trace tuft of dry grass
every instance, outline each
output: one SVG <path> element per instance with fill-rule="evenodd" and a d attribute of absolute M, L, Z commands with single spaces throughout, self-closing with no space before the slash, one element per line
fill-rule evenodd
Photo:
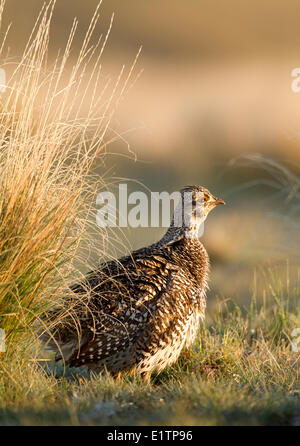
<path fill-rule="evenodd" d="M 41 317 L 53 308 L 61 308 L 60 320 L 72 311 L 66 293 L 66 284 L 74 274 L 80 274 L 74 265 L 74 258 L 91 222 L 90 218 L 96 193 L 103 187 L 103 179 L 93 173 L 93 167 L 105 151 L 106 146 L 115 136 L 111 129 L 111 123 L 117 106 L 126 92 L 133 66 L 127 72 L 124 66 L 115 82 L 101 75 L 101 58 L 108 38 L 112 23 L 106 33 L 95 40 L 100 4 L 95 11 L 81 46 L 78 50 L 72 47 L 78 23 L 75 18 L 64 49 L 52 64 L 48 60 L 49 34 L 55 5 L 55 0 L 50 0 L 41 10 L 19 61 L 15 63 L 8 56 L 4 56 L 9 29 L 1 33 L 4 37 L 0 45 L 0 56 L 7 74 L 6 92 L 1 94 L 0 117 L 0 326 L 6 333 L 6 353 L 1 353 L 1 377 L 10 375 L 10 361 L 23 356 L 26 349 L 33 355 L 32 344 L 39 320 L 48 330 L 47 321 L 41 321 Z M 5 0 L 0 1 L 0 24 L 4 12 Z M 107 235 L 102 232 L 103 243 Z M 11 383 L 15 380 L 10 376 Z"/>

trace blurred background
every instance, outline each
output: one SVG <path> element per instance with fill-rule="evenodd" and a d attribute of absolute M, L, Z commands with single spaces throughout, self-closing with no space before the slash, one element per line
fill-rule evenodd
<path fill-rule="evenodd" d="M 128 181 L 130 191 L 173 191 L 190 184 L 204 185 L 227 202 L 227 206 L 215 210 L 207 220 L 203 239 L 212 260 L 211 301 L 219 294 L 238 300 L 247 299 L 259 284 L 254 279 L 255 271 L 265 271 L 271 268 L 278 280 L 299 284 L 299 191 L 300 133 L 300 94 L 292 90 L 292 70 L 300 65 L 300 3 L 296 0 L 254 0 L 250 2 L 209 0 L 147 0 L 104 0 L 101 7 L 101 19 L 95 34 L 107 33 L 113 13 L 113 25 L 103 56 L 103 77 L 116 80 L 123 65 L 130 69 L 141 45 L 142 49 L 130 80 L 130 88 L 117 110 L 111 127 L 117 140 L 107 146 L 107 155 L 97 170 L 108 180 L 110 190 L 114 190 L 118 181 Z M 79 21 L 74 44 L 81 42 L 97 4 L 98 0 L 57 0 L 53 21 L 49 59 L 53 61 L 59 50 L 64 48 L 75 16 Z M 9 37 L 11 59 L 21 53 L 44 0 L 7 0 L 5 16 L 13 21 Z M 126 229 L 121 232 L 117 230 L 118 242 L 111 238 L 110 253 L 119 255 L 157 240 L 166 228 Z"/>

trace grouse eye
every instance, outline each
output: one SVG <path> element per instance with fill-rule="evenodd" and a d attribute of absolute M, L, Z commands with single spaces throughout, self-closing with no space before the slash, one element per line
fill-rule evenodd
<path fill-rule="evenodd" d="M 205 193 L 204 195 L 204 199 L 205 201 L 209 201 L 209 195 Z"/>

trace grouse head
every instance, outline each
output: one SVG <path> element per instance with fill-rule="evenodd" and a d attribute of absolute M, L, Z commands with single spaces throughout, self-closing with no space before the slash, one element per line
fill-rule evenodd
<path fill-rule="evenodd" d="M 173 229 L 178 228 L 187 237 L 191 238 L 200 236 L 203 229 L 203 224 L 210 211 L 218 205 L 226 203 L 221 199 L 216 197 L 206 188 L 199 186 L 185 186 L 180 192 L 181 197 L 175 210 L 171 226 Z"/>

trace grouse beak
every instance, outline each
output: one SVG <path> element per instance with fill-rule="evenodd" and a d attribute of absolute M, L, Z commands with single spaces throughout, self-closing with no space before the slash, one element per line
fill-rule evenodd
<path fill-rule="evenodd" d="M 226 204 L 225 201 L 221 200 L 223 199 L 217 198 L 215 200 L 215 205 L 222 205 L 220 204 L 225 205 Z"/>

